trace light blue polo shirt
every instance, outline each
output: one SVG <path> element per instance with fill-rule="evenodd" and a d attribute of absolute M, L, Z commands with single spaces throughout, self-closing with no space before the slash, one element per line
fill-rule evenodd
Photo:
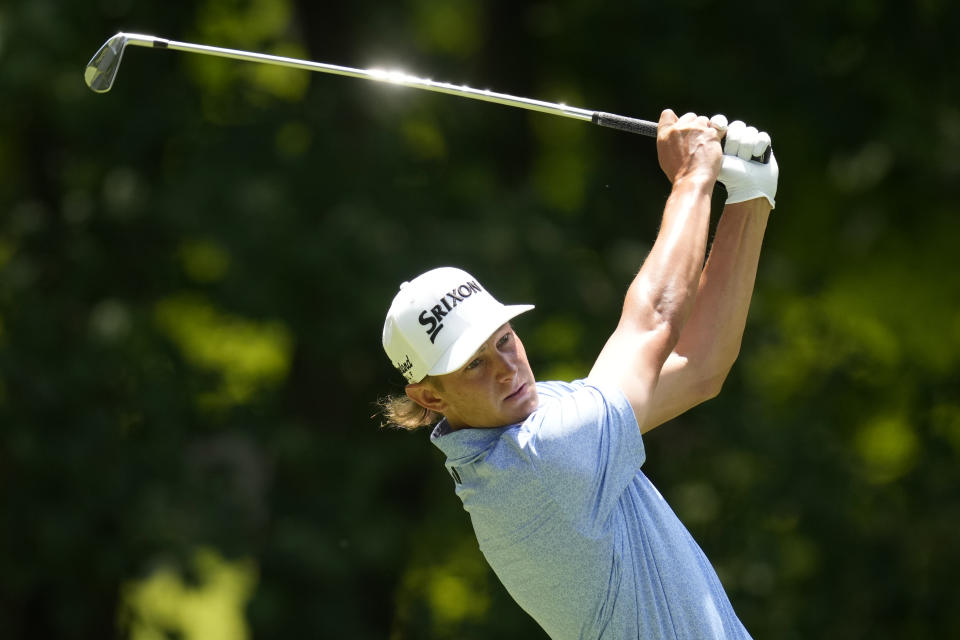
<path fill-rule="evenodd" d="M 509 593 L 554 639 L 746 639 L 751 638 L 736 616 L 716 574 L 705 555 L 655 487 L 640 470 L 646 457 L 640 431 L 630 404 L 620 390 L 583 381 L 537 383 L 540 407 L 521 424 L 498 428 L 450 430 L 441 421 L 430 440 L 447 455 L 446 466 L 472 523 L 482 553 Z"/>

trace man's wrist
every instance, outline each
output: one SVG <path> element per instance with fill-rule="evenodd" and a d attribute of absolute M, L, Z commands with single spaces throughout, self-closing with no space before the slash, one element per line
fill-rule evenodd
<path fill-rule="evenodd" d="M 711 193 L 716 182 L 716 177 L 707 175 L 702 173 L 695 173 L 677 178 L 673 183 L 673 191 L 683 191 L 695 193 L 697 192 L 706 193 Z"/>
<path fill-rule="evenodd" d="M 772 210 L 772 206 L 766 196 L 761 196 L 748 200 L 729 203 L 725 203 L 724 210 L 741 211 L 747 214 L 760 215 L 769 214 Z"/>

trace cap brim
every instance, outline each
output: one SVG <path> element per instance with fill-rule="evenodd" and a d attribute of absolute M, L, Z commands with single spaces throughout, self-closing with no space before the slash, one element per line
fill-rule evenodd
<path fill-rule="evenodd" d="M 428 372 L 428 375 L 443 375 L 454 372 L 466 364 L 481 345 L 501 326 L 520 314 L 533 309 L 535 305 L 504 305 L 498 314 L 493 314 L 482 322 L 471 327 L 466 331 L 453 343 Z"/>

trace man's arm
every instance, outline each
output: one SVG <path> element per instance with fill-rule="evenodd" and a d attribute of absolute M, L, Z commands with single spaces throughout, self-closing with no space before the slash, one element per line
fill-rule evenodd
<path fill-rule="evenodd" d="M 662 224 L 653 248 L 628 290 L 619 323 L 603 349 L 590 373 L 592 379 L 610 382 L 621 389 L 629 401 L 640 424 L 646 424 L 650 400 L 667 356 L 673 351 L 692 306 L 703 265 L 709 224 L 711 195 L 722 160 L 718 132 L 705 118 L 687 114 L 679 119 L 671 110 L 665 110 L 660 119 L 657 144 L 659 163 L 673 186 L 664 210 Z"/>
<path fill-rule="evenodd" d="M 710 255 L 702 275 L 694 308 L 675 349 L 667 359 L 652 397 L 646 419 L 641 424 L 641 431 L 645 432 L 718 394 L 738 355 L 752 295 L 763 236 L 776 193 L 779 173 L 776 159 L 771 152 L 768 163 L 751 162 L 750 158 L 764 154 L 770 144 L 770 136 L 737 120 L 727 128 L 723 164 L 718 178 L 727 188 L 727 205 L 721 217 Z M 727 118 L 715 115 L 711 122 L 725 128 Z"/>
<path fill-rule="evenodd" d="M 674 350 L 667 359 L 652 397 L 645 422 L 641 423 L 641 431 L 645 432 L 717 395 L 739 352 L 753 290 L 762 241 L 771 209 L 770 204 L 764 197 L 726 206 L 720 219 L 709 257 L 701 277 L 694 307 Z"/>

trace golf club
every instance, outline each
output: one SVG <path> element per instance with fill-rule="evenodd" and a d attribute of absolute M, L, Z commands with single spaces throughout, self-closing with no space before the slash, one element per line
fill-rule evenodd
<path fill-rule="evenodd" d="M 652 137 L 657 136 L 657 123 L 604 112 L 595 111 L 500 93 L 430 80 L 409 75 L 403 72 L 374 69 L 359 69 L 278 56 L 176 41 L 146 35 L 120 32 L 108 39 L 87 64 L 84 75 L 87 86 L 96 93 L 106 93 L 112 88 L 125 50 L 128 45 L 159 49 L 169 49 L 212 56 L 274 65 L 389 83 L 407 87 L 449 94 L 591 122 L 598 125 Z M 753 159 L 764 163 L 768 162 L 771 151 L 769 147 L 762 157 Z"/>

